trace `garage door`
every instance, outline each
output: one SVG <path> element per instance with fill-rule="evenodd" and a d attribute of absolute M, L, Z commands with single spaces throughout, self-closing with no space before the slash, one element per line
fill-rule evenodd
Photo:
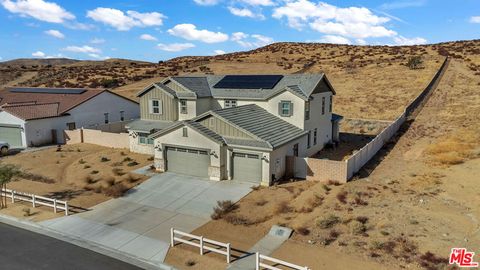
<path fill-rule="evenodd" d="M 208 176 L 208 168 L 210 164 L 210 156 L 207 151 L 203 150 L 199 150 L 186 148 L 172 147 L 167 147 L 167 171 L 205 178 L 209 177 Z"/>
<path fill-rule="evenodd" d="M 254 182 L 261 182 L 262 170 L 262 163 L 259 155 L 253 154 L 242 153 L 234 152 L 233 155 L 233 178 L 234 180 Z"/>
<path fill-rule="evenodd" d="M 0 125 L 0 141 L 5 141 L 10 144 L 11 147 L 14 148 L 18 147 L 22 147 L 22 145 L 21 128 L 17 126 L 8 126 Z"/>

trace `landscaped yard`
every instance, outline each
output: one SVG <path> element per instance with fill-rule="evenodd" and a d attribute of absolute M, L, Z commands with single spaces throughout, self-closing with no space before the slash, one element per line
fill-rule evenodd
<path fill-rule="evenodd" d="M 33 152 L 22 153 L 1 159 L 0 163 L 17 165 L 24 173 L 15 181 L 8 184 L 7 188 L 22 192 L 30 193 L 69 201 L 73 211 L 82 211 L 111 198 L 120 196 L 129 189 L 139 184 L 148 177 L 130 172 L 152 163 L 152 156 L 133 153 L 127 150 L 109 148 L 88 144 L 63 145 L 60 151 L 56 148 L 51 148 Z M 30 208 L 30 215 L 33 220 L 42 220 L 54 217 L 53 210 L 49 208 L 41 207 L 33 209 L 29 203 L 17 203 L 13 205 L 9 202 L 9 207 L 0 211 L 0 212 L 20 217 L 26 215 L 26 208 Z"/>

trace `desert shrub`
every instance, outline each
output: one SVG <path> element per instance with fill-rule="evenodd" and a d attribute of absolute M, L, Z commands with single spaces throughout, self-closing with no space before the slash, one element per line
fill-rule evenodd
<path fill-rule="evenodd" d="M 324 184 L 323 183 L 322 187 L 325 191 L 327 193 L 332 189 L 328 186 Z"/>
<path fill-rule="evenodd" d="M 89 165 L 84 165 L 84 167 L 82 168 L 87 169 L 91 168 L 91 166 Z"/>
<path fill-rule="evenodd" d="M 138 165 L 139 163 L 135 161 L 131 161 L 133 162 L 129 162 L 127 165 L 127 166 L 132 167 Z"/>
<path fill-rule="evenodd" d="M 449 263 L 449 259 L 440 257 L 429 251 L 428 251 L 420 256 L 419 255 L 418 262 L 419 264 L 426 269 L 433 269 L 431 270 L 438 269 L 442 269 L 446 267 Z"/>
<path fill-rule="evenodd" d="M 89 184 L 93 184 L 97 182 L 92 176 L 88 175 L 87 175 L 84 180 L 85 183 Z"/>
<path fill-rule="evenodd" d="M 154 159 L 154 157 L 152 156 L 147 159 L 149 161 L 153 161 Z"/>
<path fill-rule="evenodd" d="M 106 162 L 110 161 L 110 159 L 106 157 L 101 157 L 100 161 L 102 162 Z"/>
<path fill-rule="evenodd" d="M 113 169 L 112 170 L 113 174 L 117 176 L 122 176 L 126 174 L 123 170 L 124 169 L 119 168 L 115 168 Z"/>
<path fill-rule="evenodd" d="M 91 174 L 97 174 L 100 172 L 98 170 L 95 170 L 91 171 Z"/>
<path fill-rule="evenodd" d="M 109 186 L 113 186 L 115 183 L 115 178 L 113 177 L 109 177 L 105 179 L 104 182 Z"/>
<path fill-rule="evenodd" d="M 226 215 L 227 214 L 233 211 L 239 207 L 230 200 L 226 200 L 224 201 L 217 201 L 217 206 L 213 209 L 214 211 L 211 216 L 212 219 L 216 220 L 220 219 Z"/>
<path fill-rule="evenodd" d="M 339 217 L 332 214 L 327 217 L 321 219 L 317 219 L 316 221 L 316 225 L 322 229 L 327 229 L 332 227 L 340 222 L 340 218 Z"/>
<path fill-rule="evenodd" d="M 127 154 L 123 151 L 121 151 L 120 154 L 122 156 L 126 156 Z"/>
<path fill-rule="evenodd" d="M 301 235 L 305 236 L 310 234 L 310 230 L 307 228 L 302 226 L 297 228 L 296 227 L 295 232 Z"/>
<path fill-rule="evenodd" d="M 224 220 L 229 223 L 233 225 L 243 225 L 245 226 L 250 225 L 254 222 L 252 222 L 245 217 L 239 215 L 232 214 L 224 216 Z"/>
<path fill-rule="evenodd" d="M 139 179 L 140 181 L 140 178 L 132 174 L 128 174 L 125 179 L 128 183 L 134 183 L 138 181 Z"/>
<path fill-rule="evenodd" d="M 22 209 L 23 215 L 24 217 L 28 217 L 31 216 L 32 212 L 31 214 L 31 209 L 28 207 L 26 207 Z"/>
<path fill-rule="evenodd" d="M 192 259 L 190 259 L 186 261 L 185 264 L 186 266 L 191 267 L 195 265 L 196 265 L 196 261 Z"/>
<path fill-rule="evenodd" d="M 346 204 L 347 202 L 347 198 L 348 192 L 346 191 L 343 191 L 339 192 L 336 196 L 337 200 L 341 202 L 342 204 Z"/>
<path fill-rule="evenodd" d="M 35 174 L 27 172 L 20 172 L 18 176 L 24 179 L 37 182 L 48 183 L 55 183 L 55 180 L 45 176 L 37 174 Z"/>
<path fill-rule="evenodd" d="M 123 162 L 128 162 L 133 161 L 133 159 L 129 157 L 125 157 L 123 160 Z"/>
<path fill-rule="evenodd" d="M 365 224 L 360 222 L 356 220 L 352 222 L 349 225 L 351 233 L 355 235 L 364 235 L 367 230 L 367 228 Z"/>
<path fill-rule="evenodd" d="M 369 218 L 365 216 L 359 216 L 354 219 L 363 224 L 366 224 L 368 222 Z"/>
<path fill-rule="evenodd" d="M 473 151 L 480 143 L 480 135 L 474 132 L 470 131 L 462 130 L 458 130 L 455 134 L 451 134 L 428 146 L 425 152 L 430 155 L 434 162 L 445 165 L 453 165 L 462 163 L 466 160 L 470 158 L 474 158 Z"/>
<path fill-rule="evenodd" d="M 110 197 L 117 198 L 122 197 L 124 194 L 128 189 L 124 184 L 120 182 L 121 183 L 116 183 L 109 187 L 105 188 L 102 190 L 105 195 Z"/>
<path fill-rule="evenodd" d="M 261 199 L 257 201 L 256 200 L 255 205 L 259 206 L 262 206 L 268 203 L 269 202 L 264 199 Z"/>
<path fill-rule="evenodd" d="M 79 164 L 84 164 L 87 162 L 82 159 L 80 159 L 79 162 Z"/>
<path fill-rule="evenodd" d="M 423 63 L 421 56 L 413 56 L 408 59 L 407 66 L 411 69 L 416 69 L 420 68 Z"/>
<path fill-rule="evenodd" d="M 288 213 L 292 211 L 292 208 L 289 206 L 287 201 L 281 201 L 276 205 L 275 210 L 274 209 L 275 214 L 279 214 Z"/>

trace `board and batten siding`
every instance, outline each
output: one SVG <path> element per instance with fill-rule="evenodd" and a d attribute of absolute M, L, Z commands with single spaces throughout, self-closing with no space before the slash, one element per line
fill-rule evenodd
<path fill-rule="evenodd" d="M 237 138 L 252 139 L 253 139 L 251 136 L 235 127 L 218 118 L 210 116 L 210 117 L 204 119 L 200 121 L 201 124 L 215 132 L 220 135 L 225 136 Z"/>
<path fill-rule="evenodd" d="M 150 90 L 140 97 L 140 107 L 141 119 L 152 120 L 174 121 L 178 121 L 178 102 L 172 96 L 161 90 L 157 88 L 153 87 Z M 150 111 L 150 106 L 151 100 L 160 100 L 162 104 L 162 114 L 152 114 Z"/>

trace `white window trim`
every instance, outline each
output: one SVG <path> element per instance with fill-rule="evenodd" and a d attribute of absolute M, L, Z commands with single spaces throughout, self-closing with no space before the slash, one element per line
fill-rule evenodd
<path fill-rule="evenodd" d="M 224 108 L 230 108 L 237 107 L 237 100 L 233 99 L 225 99 L 224 102 Z"/>
<path fill-rule="evenodd" d="M 305 104 L 305 120 L 309 120 L 310 118 L 310 101 L 306 101 Z"/>
<path fill-rule="evenodd" d="M 293 103 L 291 101 L 283 100 L 281 101 L 280 102 L 280 116 L 285 117 L 289 117 L 293 115 L 292 109 L 292 105 Z M 285 114 L 283 104 L 288 104 L 288 113 Z"/>
<path fill-rule="evenodd" d="M 324 97 L 322 97 L 322 115 L 325 115 L 326 107 L 325 109 L 326 103 L 326 98 Z"/>
<path fill-rule="evenodd" d="M 183 99 L 182 99 L 178 102 L 180 102 L 180 113 L 183 114 L 188 114 L 188 105 L 187 100 Z M 185 104 L 184 106 L 182 103 L 183 101 Z"/>
<path fill-rule="evenodd" d="M 163 114 L 163 107 L 162 100 L 156 99 L 151 99 L 150 102 L 149 106 L 150 108 L 150 114 L 161 115 Z M 154 101 L 158 101 L 158 108 L 159 112 L 157 113 L 154 112 L 154 107 L 153 103 Z"/>

